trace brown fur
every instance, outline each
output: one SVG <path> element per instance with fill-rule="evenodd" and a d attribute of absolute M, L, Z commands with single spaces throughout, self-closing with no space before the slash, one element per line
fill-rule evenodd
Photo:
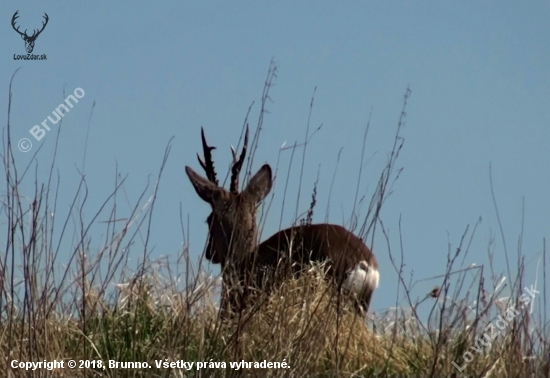
<path fill-rule="evenodd" d="M 212 262 L 221 264 L 224 289 L 221 308 L 225 312 L 226 300 L 234 310 L 241 309 L 246 305 L 249 289 L 254 286 L 267 291 L 266 283 L 273 283 L 273 274 L 275 270 L 285 266 L 295 273 L 306 267 L 311 261 L 326 262 L 328 277 L 332 277 L 339 290 L 350 272 L 360 261 L 365 261 L 370 269 L 378 270 L 378 264 L 374 255 L 361 239 L 341 226 L 329 224 L 318 224 L 293 227 L 276 233 L 259 245 L 257 243 L 256 208 L 272 188 L 272 177 L 271 168 L 267 164 L 262 166 L 240 193 L 238 189 L 238 174 L 245 154 L 248 135 L 247 129 L 243 151 L 238 162 L 233 150 L 234 161 L 233 165 L 230 191 L 226 190 L 218 185 L 210 153 L 213 148 L 207 145 L 202 133 L 206 163 L 199 159 L 207 174 L 208 180 L 199 175 L 186 165 L 185 170 L 196 192 L 203 200 L 211 205 L 212 211 L 207 220 L 209 228 L 208 244 L 206 250 L 206 258 Z M 373 290 L 368 290 L 358 299 L 364 311 L 368 310 Z"/>
<path fill-rule="evenodd" d="M 266 267 L 284 267 L 285 260 L 291 264 L 291 272 L 296 273 L 307 268 L 311 261 L 322 263 L 326 263 L 327 276 L 333 280 L 337 287 L 341 287 L 348 273 L 360 261 L 366 261 L 372 269 L 378 270 L 378 264 L 375 256 L 360 238 L 339 225 L 331 224 L 313 224 L 288 228 L 273 235 L 259 245 L 255 257 L 255 265 L 262 270 Z M 365 293 L 359 301 L 365 312 L 369 309 L 372 291 Z M 263 274 L 258 280 L 262 280 Z"/>

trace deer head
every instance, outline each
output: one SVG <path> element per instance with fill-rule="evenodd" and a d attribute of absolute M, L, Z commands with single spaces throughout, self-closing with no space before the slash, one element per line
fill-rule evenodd
<path fill-rule="evenodd" d="M 45 12 L 45 22 L 43 22 L 42 28 L 39 30 L 36 29 L 31 36 L 27 35 L 27 29 L 22 33 L 16 25 L 15 22 L 18 17 L 18 11 L 16 11 L 12 18 L 11 24 L 14 30 L 20 34 L 22 38 L 25 42 L 25 47 L 28 54 L 32 53 L 34 48 L 35 41 L 42 31 L 43 31 L 47 24 L 49 19 L 48 15 Z"/>
<path fill-rule="evenodd" d="M 207 220 L 209 231 L 208 243 L 205 257 L 213 263 L 220 263 L 224 267 L 229 260 L 241 266 L 253 253 L 256 246 L 256 210 L 259 203 L 267 196 L 272 186 L 272 174 L 270 166 L 265 163 L 250 180 L 247 186 L 239 193 L 239 175 L 246 152 L 248 140 L 248 126 L 247 124 L 243 149 L 238 160 L 235 151 L 232 147 L 233 162 L 231 169 L 231 178 L 229 191 L 219 185 L 213 163 L 211 152 L 215 147 L 209 146 L 206 142 L 203 129 L 201 127 L 201 133 L 204 156 L 204 161 L 197 155 L 200 164 L 206 172 L 206 178 L 202 177 L 189 167 L 185 167 L 186 172 L 196 192 L 202 200 L 210 204 L 212 211 Z"/>

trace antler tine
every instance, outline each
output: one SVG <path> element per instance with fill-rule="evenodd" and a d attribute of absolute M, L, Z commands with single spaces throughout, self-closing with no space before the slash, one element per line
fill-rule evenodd
<path fill-rule="evenodd" d="M 239 174 L 243 164 L 246 153 L 248 141 L 249 129 L 247 123 L 246 129 L 243 147 L 239 160 L 236 160 L 236 152 L 232 146 L 231 148 L 233 157 L 232 172 L 230 188 L 230 191 L 236 194 L 238 193 L 239 185 Z"/>
<path fill-rule="evenodd" d="M 13 16 L 12 19 L 11 23 L 14 30 L 18 32 L 19 34 L 24 35 L 24 33 L 21 33 L 19 29 L 20 28 L 16 26 L 16 21 L 18 17 L 19 19 L 18 11 L 16 11 Z"/>
<path fill-rule="evenodd" d="M 45 20 L 45 22 L 43 22 L 43 25 L 41 29 L 38 33 L 39 34 L 43 31 L 47 24 L 49 20 L 49 18 L 46 12 L 44 17 L 43 15 L 43 17 Z"/>
<path fill-rule="evenodd" d="M 205 171 L 208 179 L 217 185 L 219 185 L 216 175 L 214 165 L 212 159 L 211 150 L 216 149 L 216 147 L 207 145 L 205 137 L 203 127 L 201 127 L 201 134 L 203 150 L 205 161 L 201 159 L 199 154 L 197 152 L 197 157 L 201 166 Z"/>

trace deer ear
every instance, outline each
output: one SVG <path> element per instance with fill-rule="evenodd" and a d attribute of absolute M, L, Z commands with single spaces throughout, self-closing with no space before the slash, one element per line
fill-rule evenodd
<path fill-rule="evenodd" d="M 212 204 L 219 195 L 219 188 L 213 183 L 204 178 L 191 169 L 190 167 L 186 166 L 185 170 L 198 196 L 206 202 Z"/>
<path fill-rule="evenodd" d="M 255 199 L 256 203 L 258 203 L 264 199 L 270 191 L 272 187 L 272 172 L 270 167 L 268 164 L 264 164 L 259 170 L 250 180 L 248 184 L 243 192 L 244 192 L 251 196 Z"/>

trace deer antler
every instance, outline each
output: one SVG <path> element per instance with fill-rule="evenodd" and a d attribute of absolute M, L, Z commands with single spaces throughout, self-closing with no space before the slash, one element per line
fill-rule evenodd
<path fill-rule="evenodd" d="M 33 34 L 32 38 L 36 38 L 42 32 L 46 26 L 49 20 L 47 13 L 44 14 L 46 15 L 42 17 L 45 18 L 45 22 L 43 22 L 43 24 L 42 28 L 37 33 L 36 29 Z"/>
<path fill-rule="evenodd" d="M 25 36 L 26 34 L 26 30 L 25 33 L 20 32 L 18 26 L 17 28 L 15 22 L 18 17 L 19 19 L 18 12 L 19 11 L 16 11 L 12 18 L 11 24 L 12 24 L 13 29 L 21 35 L 21 36 Z"/>
<path fill-rule="evenodd" d="M 205 161 L 203 161 L 197 152 L 197 157 L 201 166 L 205 171 L 208 179 L 215 184 L 219 186 L 214 166 L 212 159 L 211 150 L 216 149 L 216 147 L 207 145 L 205 137 L 203 128 L 201 126 L 201 136 L 202 140 L 203 150 Z"/>
<path fill-rule="evenodd" d="M 27 38 L 25 39 L 33 40 L 37 38 L 39 34 L 43 31 L 47 24 L 49 20 L 47 13 L 43 16 L 45 19 L 45 23 L 44 21 L 42 27 L 39 31 L 35 29 L 32 36 L 28 36 L 26 32 L 27 32 L 27 28 L 23 34 L 16 25 L 15 23 L 17 18 L 19 18 L 18 11 L 16 11 L 12 18 L 11 24 L 12 24 L 13 29 L 21 35 L 22 36 Z"/>
<path fill-rule="evenodd" d="M 233 158 L 232 169 L 231 168 L 232 174 L 231 178 L 230 191 L 233 193 L 237 194 L 239 187 L 239 174 L 243 164 L 246 153 L 248 141 L 248 137 L 249 129 L 247 123 L 246 129 L 243 147 L 239 160 L 236 160 L 236 153 L 235 149 L 231 146 L 231 150 Z"/>

